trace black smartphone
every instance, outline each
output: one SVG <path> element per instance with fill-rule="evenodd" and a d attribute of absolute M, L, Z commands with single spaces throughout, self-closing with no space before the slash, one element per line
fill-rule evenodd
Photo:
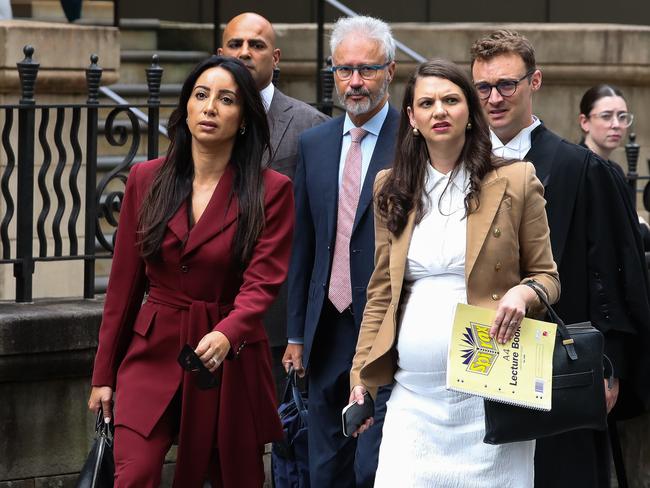
<path fill-rule="evenodd" d="M 344 408 L 342 412 L 342 423 L 343 433 L 346 437 L 350 437 L 367 419 L 374 416 L 374 401 L 368 392 L 364 392 L 364 403 L 359 405 L 356 401 L 351 403 Z"/>
<path fill-rule="evenodd" d="M 214 388 L 220 385 L 219 377 L 212 373 L 205 366 L 189 344 L 186 344 L 182 349 L 178 357 L 178 361 L 182 368 L 196 375 L 197 387 L 204 390 Z"/>

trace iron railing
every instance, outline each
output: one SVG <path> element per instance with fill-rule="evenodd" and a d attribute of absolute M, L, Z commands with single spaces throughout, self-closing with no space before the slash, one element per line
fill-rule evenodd
<path fill-rule="evenodd" d="M 150 159 L 158 157 L 159 147 L 158 128 L 162 104 L 159 96 L 163 70 L 154 58 L 146 73 L 149 96 L 145 105 L 103 105 L 98 98 L 102 72 L 95 54 L 86 70 L 87 98 L 86 103 L 68 104 L 38 104 L 33 95 L 40 64 L 33 60 L 34 49 L 28 45 L 23 50 L 25 58 L 17 64 L 20 81 L 20 99 L 17 105 L 0 105 L 1 148 L 0 159 L 4 158 L 0 179 L 0 264 L 13 264 L 15 280 L 15 298 L 17 302 L 32 302 L 32 279 L 36 262 L 80 260 L 84 262 L 84 298 L 93 298 L 95 290 L 95 260 L 112 257 L 113 245 L 127 174 L 140 148 L 141 137 L 139 121 L 130 109 L 139 107 L 148 114 L 146 155 Z M 125 148 L 126 152 L 119 163 L 97 182 L 98 142 L 103 135 L 110 146 Z M 99 113 L 107 112 L 102 131 Z M 15 246 L 12 245 L 12 229 L 15 233 Z M 85 215 L 81 223 L 80 218 L 83 209 Z M 85 120 L 85 139 L 83 134 Z"/>
<path fill-rule="evenodd" d="M 33 59 L 34 47 L 25 46 L 23 60 L 17 64 L 20 81 L 20 98 L 18 104 L 0 106 L 0 265 L 13 265 L 16 302 L 30 302 L 33 297 L 33 277 L 36 263 L 56 261 L 84 261 L 83 296 L 91 299 L 96 291 L 95 260 L 111 258 L 128 171 L 135 161 L 143 160 L 142 135 L 147 136 L 146 159 L 159 157 L 160 108 L 174 108 L 176 104 L 161 104 L 160 93 L 163 71 L 155 54 L 146 72 L 148 98 L 146 104 L 110 103 L 100 102 L 102 69 L 98 63 L 98 56 L 93 54 L 86 72 L 87 98 L 86 103 L 66 104 L 39 104 L 33 95 L 40 64 Z M 111 165 L 103 175 L 98 174 L 98 149 L 102 138 L 120 154 L 117 164 Z M 333 82 L 330 70 L 324 69 L 322 73 L 323 98 L 316 105 L 326 113 L 331 114 Z"/>

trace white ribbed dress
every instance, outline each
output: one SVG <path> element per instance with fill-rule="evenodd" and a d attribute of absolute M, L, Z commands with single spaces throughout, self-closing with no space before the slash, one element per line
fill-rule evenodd
<path fill-rule="evenodd" d="M 469 182 L 467 174 L 462 168 L 443 194 L 449 178 L 428 165 L 427 191 L 432 199 L 428 213 L 414 230 L 407 257 L 404 288 L 404 308 L 399 328 L 397 347 L 399 359 L 395 385 L 387 407 L 375 486 L 383 488 L 409 487 L 464 488 L 525 488 L 534 486 L 534 441 L 496 446 L 484 444 L 484 410 L 482 398 L 445 389 L 447 353 L 451 326 L 457 302 L 467 303 L 464 272 L 466 243 L 466 219 L 464 215 L 464 199 Z"/>

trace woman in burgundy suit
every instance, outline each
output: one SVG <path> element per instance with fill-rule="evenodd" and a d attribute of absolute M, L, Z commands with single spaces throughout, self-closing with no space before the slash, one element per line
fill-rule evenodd
<path fill-rule="evenodd" d="M 268 343 L 261 319 L 287 274 L 294 220 L 293 196 L 289 179 L 260 165 L 264 151 L 268 149 L 269 131 L 262 102 L 248 69 L 237 59 L 213 56 L 197 66 L 184 83 L 179 104 L 170 117 L 169 130 L 171 142 L 166 157 L 133 166 L 127 182 L 93 374 L 89 407 L 97 412 L 102 407 L 105 418 L 115 417 L 115 486 L 158 487 L 165 454 L 175 439 L 178 443 L 174 487 L 202 487 L 206 479 L 215 487 L 260 487 L 264 480 L 262 457 L 264 444 L 282 436 L 276 409 Z M 184 345 L 188 343 L 219 384 L 212 389 L 199 389 L 202 378 L 181 368 L 176 360 Z"/>

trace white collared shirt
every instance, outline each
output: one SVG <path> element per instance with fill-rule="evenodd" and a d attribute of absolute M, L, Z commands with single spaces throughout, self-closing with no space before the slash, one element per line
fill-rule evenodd
<path fill-rule="evenodd" d="M 388 113 L 389 105 L 387 101 L 382 108 L 369 120 L 360 127 L 364 129 L 369 133 L 361 141 L 362 160 L 361 175 L 361 183 L 360 188 L 362 188 L 377 141 L 382 126 Z M 346 112 L 343 128 L 343 135 L 339 166 L 339 176 L 338 181 L 340 187 L 343 177 L 343 171 L 346 157 L 351 144 L 351 140 L 350 129 L 356 127 Z"/>
<path fill-rule="evenodd" d="M 464 207 L 464 201 L 466 196 L 469 191 L 470 180 L 470 176 L 466 169 L 464 164 L 461 164 L 455 174 L 453 170 L 446 174 L 440 172 L 433 167 L 430 162 L 427 162 L 427 181 L 425 186 L 425 190 L 431 199 L 432 206 L 436 207 L 445 214 L 452 212 Z M 431 209 L 427 209 L 427 213 L 431 211 Z M 449 181 L 452 176 L 453 173 L 453 179 Z M 440 207 L 437 206 L 440 202 Z"/>
<path fill-rule="evenodd" d="M 523 160 L 525 156 L 531 148 L 531 134 L 534 129 L 542 123 L 537 117 L 533 115 L 533 122 L 527 127 L 521 130 L 514 138 L 504 145 L 495 133 L 490 128 L 490 136 L 492 144 L 492 151 L 495 156 L 507 159 Z"/>
<path fill-rule="evenodd" d="M 269 83 L 265 88 L 260 91 L 260 96 L 261 96 L 265 111 L 268 113 L 273 98 L 274 92 L 274 87 L 273 83 Z"/>

